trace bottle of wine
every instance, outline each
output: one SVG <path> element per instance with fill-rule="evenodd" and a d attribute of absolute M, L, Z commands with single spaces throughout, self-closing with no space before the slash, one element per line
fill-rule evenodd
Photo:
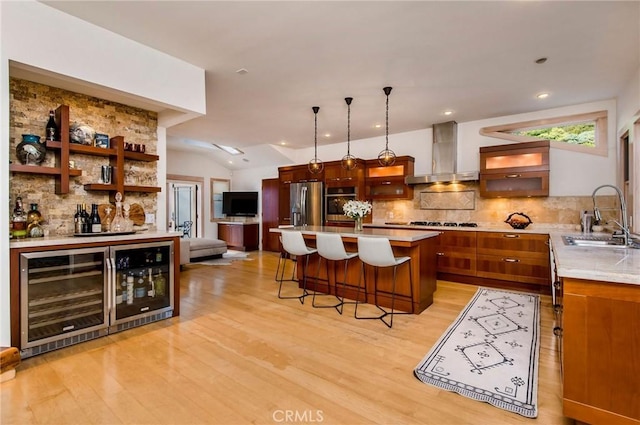
<path fill-rule="evenodd" d="M 101 233 L 102 228 L 101 223 L 100 217 L 98 211 L 98 205 L 96 204 L 92 204 L 92 209 L 90 217 L 91 228 L 91 232 L 94 233 Z"/>
<path fill-rule="evenodd" d="M 76 208 L 76 212 L 74 216 L 74 232 L 77 234 L 83 233 L 82 232 L 81 209 L 81 205 L 77 203 Z"/>
<path fill-rule="evenodd" d="M 53 109 L 52 111 L 51 109 L 49 113 L 49 117 L 48 121 L 46 125 L 46 135 L 45 137 L 46 141 L 55 141 L 57 136 L 58 131 L 57 130 L 57 126 L 55 122 L 54 113 Z"/>
<path fill-rule="evenodd" d="M 86 208 L 86 204 L 83 203 L 82 206 L 81 213 L 82 233 L 91 233 L 91 225 L 88 212 L 87 212 Z"/>

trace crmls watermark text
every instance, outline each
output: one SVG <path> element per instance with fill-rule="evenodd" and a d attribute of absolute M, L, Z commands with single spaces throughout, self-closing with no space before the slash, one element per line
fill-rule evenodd
<path fill-rule="evenodd" d="M 281 409 L 273 411 L 272 416 L 273 420 L 278 423 L 321 423 L 324 419 L 322 410 L 298 410 Z"/>

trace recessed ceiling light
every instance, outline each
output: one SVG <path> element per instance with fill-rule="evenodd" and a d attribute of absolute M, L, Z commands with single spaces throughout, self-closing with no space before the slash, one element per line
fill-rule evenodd
<path fill-rule="evenodd" d="M 383 126 L 380 124 L 375 124 L 374 127 L 376 128 L 380 128 Z"/>
<path fill-rule="evenodd" d="M 237 70 L 236 73 L 240 75 L 244 75 L 248 73 L 248 70 L 244 68 L 241 68 Z"/>
<path fill-rule="evenodd" d="M 549 97 L 549 93 L 543 92 L 544 93 L 539 93 L 536 97 L 539 99 L 544 99 L 548 97 Z"/>
<path fill-rule="evenodd" d="M 329 138 L 327 137 L 331 137 L 331 134 L 329 133 L 325 133 L 324 137 Z"/>
<path fill-rule="evenodd" d="M 233 161 L 229 160 L 228 162 L 229 164 L 233 164 Z"/>
<path fill-rule="evenodd" d="M 536 64 L 544 64 L 547 60 L 547 58 L 546 57 L 542 57 L 536 60 L 535 61 Z"/>
<path fill-rule="evenodd" d="M 286 141 L 282 141 L 281 140 L 280 145 L 284 145 L 282 146 L 286 145 Z"/>
<path fill-rule="evenodd" d="M 454 114 L 453 113 L 453 111 L 449 110 L 446 110 L 442 113 L 447 116 Z"/>

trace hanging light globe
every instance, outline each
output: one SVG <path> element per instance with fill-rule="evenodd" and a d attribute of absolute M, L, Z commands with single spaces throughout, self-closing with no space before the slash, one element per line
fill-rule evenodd
<path fill-rule="evenodd" d="M 380 165 L 385 166 L 389 166 L 393 164 L 396 160 L 396 156 L 394 152 L 388 148 L 389 124 L 389 95 L 393 87 L 384 87 L 383 90 L 386 96 L 386 130 L 385 134 L 386 140 L 385 148 L 378 156 L 378 161 Z"/>
<path fill-rule="evenodd" d="M 309 161 L 308 168 L 309 172 L 313 174 L 318 174 L 322 172 L 324 168 L 324 164 L 317 156 L 317 114 L 320 108 L 321 107 L 315 106 L 312 109 L 314 113 L 314 120 L 315 124 L 314 135 L 314 158 Z"/>

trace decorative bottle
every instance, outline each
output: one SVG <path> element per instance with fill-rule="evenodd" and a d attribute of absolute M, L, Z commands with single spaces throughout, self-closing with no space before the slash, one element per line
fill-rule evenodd
<path fill-rule="evenodd" d="M 16 239 L 21 239 L 26 238 L 27 234 L 27 225 L 26 216 L 23 209 L 22 198 L 18 196 L 16 199 L 15 207 L 13 211 L 12 219 L 13 223 L 13 237 Z"/>
<path fill-rule="evenodd" d="M 44 236 L 44 232 L 41 224 L 43 220 L 41 213 L 38 210 L 38 203 L 30 203 L 30 210 L 27 214 L 27 235 L 32 238 Z"/>
<path fill-rule="evenodd" d="M 124 220 L 122 206 L 122 196 L 120 192 L 117 192 L 115 196 L 116 204 L 116 210 L 115 215 L 111 223 L 110 227 L 110 231 L 115 233 L 124 232 L 126 227 L 126 224 Z"/>
<path fill-rule="evenodd" d="M 154 280 L 155 290 L 155 295 L 158 297 L 164 297 L 166 294 L 166 279 L 162 273 L 160 268 L 158 268 L 157 271 L 157 275 L 156 275 Z"/>
<path fill-rule="evenodd" d="M 57 130 L 57 126 L 55 122 L 55 118 L 54 111 L 50 110 L 49 114 L 49 118 L 47 123 L 46 125 L 45 140 L 48 141 L 54 141 L 56 140 L 58 131 Z"/>

